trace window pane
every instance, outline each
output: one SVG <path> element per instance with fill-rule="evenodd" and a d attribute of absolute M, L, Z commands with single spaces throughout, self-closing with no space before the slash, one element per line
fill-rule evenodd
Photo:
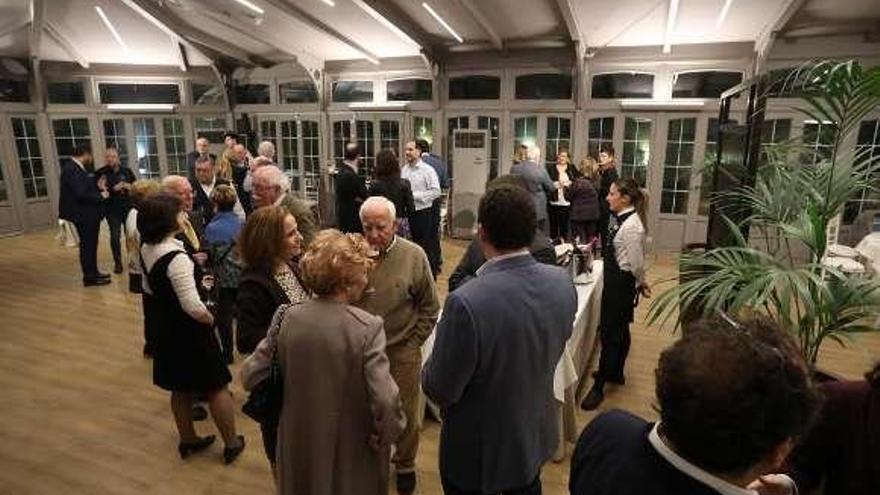
<path fill-rule="evenodd" d="M 693 130 L 696 126 L 696 118 L 670 119 L 667 137 L 667 143 L 662 182 L 661 201 L 660 212 L 670 214 L 686 214 L 690 188 L 690 179 L 693 160 L 694 146 L 694 135 Z"/>
<path fill-rule="evenodd" d="M 279 84 L 280 103 L 285 104 L 310 103 L 318 103 L 318 95 L 314 84 L 310 81 L 292 81 Z"/>
<path fill-rule="evenodd" d="M 590 119 L 588 123 L 588 154 L 598 160 L 598 154 L 599 146 L 603 144 L 609 144 L 613 145 L 614 117 L 604 117 L 598 118 Z"/>
<path fill-rule="evenodd" d="M 453 78 L 449 80 L 449 92 L 448 96 L 450 100 L 496 100 L 500 98 L 500 87 L 501 83 L 500 78 L 492 76 L 468 76 L 464 77 Z"/>
<path fill-rule="evenodd" d="M 537 117 L 527 117 L 523 118 L 518 118 L 514 120 L 514 150 L 517 150 L 521 145 L 530 146 L 535 146 L 537 143 L 537 125 L 538 121 Z"/>
<path fill-rule="evenodd" d="M 415 116 L 413 119 L 414 134 L 416 139 L 424 139 L 431 145 L 433 145 L 433 118 Z"/>
<path fill-rule="evenodd" d="M 564 150 L 568 151 L 570 147 L 570 119 L 553 117 L 547 117 L 547 136 L 545 146 L 545 164 L 555 164 L 558 153 Z"/>
<path fill-rule="evenodd" d="M 112 83 L 99 83 L 100 102 L 104 104 L 115 103 L 157 103 L 176 104 L 180 103 L 180 90 L 178 84 L 134 84 Z"/>
<path fill-rule="evenodd" d="M 624 148 L 621 163 L 621 177 L 633 177 L 642 188 L 646 185 L 647 169 L 650 160 L 651 144 L 652 120 L 643 118 L 626 117 L 625 122 Z"/>
<path fill-rule="evenodd" d="M 399 121 L 394 121 L 382 120 L 380 123 L 380 149 L 386 149 L 386 148 L 394 150 L 400 156 L 400 136 Z"/>
<path fill-rule="evenodd" d="M 85 104 L 85 92 L 83 82 L 51 82 L 47 84 L 48 102 L 52 104 Z"/>
<path fill-rule="evenodd" d="M 345 147 L 351 140 L 351 121 L 337 121 L 333 123 L 333 158 L 335 163 L 340 164 L 344 158 L 344 151 Z"/>
<path fill-rule="evenodd" d="M 57 154 L 58 155 L 59 165 L 63 165 L 71 156 L 75 147 L 80 146 L 91 147 L 91 142 L 89 124 L 88 120 L 83 118 L 76 119 L 57 119 L 53 121 L 53 128 Z"/>
<path fill-rule="evenodd" d="M 880 120 L 866 120 L 861 123 L 859 130 L 856 151 L 856 159 L 864 184 L 855 190 L 851 198 L 845 205 L 843 219 L 845 224 L 852 224 L 864 210 L 880 210 Z"/>
<path fill-rule="evenodd" d="M 303 166 L 304 168 L 302 190 L 306 198 L 315 201 L 319 200 L 320 182 L 320 139 L 318 122 L 314 121 L 300 121 L 303 147 L 302 145 Z"/>
<path fill-rule="evenodd" d="M 482 129 L 489 130 L 490 144 L 490 161 L 489 180 L 494 179 L 500 174 L 499 161 L 499 152 L 500 148 L 499 143 L 499 118 L 479 116 L 478 119 L 478 129 Z"/>
<path fill-rule="evenodd" d="M 278 144 L 277 125 L 274 120 L 266 120 L 260 122 L 260 141 L 269 141 L 274 145 L 276 149 L 276 154 L 278 151 Z"/>
<path fill-rule="evenodd" d="M 215 84 L 209 84 L 192 82 L 191 86 L 192 92 L 192 100 L 194 105 L 222 105 L 224 101 L 224 91 L 222 87 Z"/>
<path fill-rule="evenodd" d="M 813 121 L 806 121 L 803 127 L 802 139 L 804 146 L 804 150 L 801 156 L 801 164 L 814 165 L 821 161 L 830 159 L 836 132 L 836 125 L 829 123 L 820 123 Z"/>
<path fill-rule="evenodd" d="M 677 74 L 674 81 L 673 90 L 673 98 L 719 98 L 724 91 L 741 83 L 743 74 L 739 72 L 704 71 L 698 72 L 690 72 Z"/>
<path fill-rule="evenodd" d="M 199 117 L 195 117 L 194 123 L 196 138 L 206 138 L 212 143 L 223 143 L 223 137 L 226 131 L 226 119 L 222 117 L 206 116 Z"/>
<path fill-rule="evenodd" d="M 332 98 L 334 102 L 373 102 L 373 81 L 338 81 L 333 83 Z"/>
<path fill-rule="evenodd" d="M 36 127 L 33 119 L 12 118 L 12 122 L 21 175 L 24 181 L 26 198 L 45 197 L 47 193 L 40 194 L 41 189 L 37 187 L 36 180 L 42 181 L 42 190 L 45 191 L 45 174 L 38 137 L 35 132 Z"/>
<path fill-rule="evenodd" d="M 362 154 L 365 167 L 358 170 L 359 175 L 368 177 L 372 177 L 372 173 L 375 165 L 375 156 L 376 152 L 374 142 L 374 126 L 372 121 L 357 120 L 356 125 L 357 143 Z"/>
<path fill-rule="evenodd" d="M 28 103 L 30 99 L 28 80 L 0 79 L 0 102 L 15 103 Z"/>
<path fill-rule="evenodd" d="M 151 179 L 160 178 L 161 172 L 158 154 L 157 139 L 154 120 L 151 118 L 136 118 L 133 122 L 135 130 L 135 135 L 137 166 L 140 178 Z"/>
<path fill-rule="evenodd" d="M 612 73 L 596 75 L 592 79 L 592 90 L 591 94 L 592 98 L 651 98 L 653 94 L 654 75 L 641 73 Z"/>
<path fill-rule="evenodd" d="M 106 147 L 115 147 L 119 153 L 120 163 L 125 166 L 129 166 L 129 155 L 127 145 L 125 127 L 125 123 L 123 119 L 108 119 L 103 121 L 105 144 Z"/>
<path fill-rule="evenodd" d="M 293 175 L 298 175 L 299 170 L 298 157 L 298 133 L 296 121 L 290 120 L 281 122 L 281 136 L 283 163 L 282 169 Z"/>
<path fill-rule="evenodd" d="M 168 174 L 187 176 L 189 172 L 186 165 L 186 153 L 185 138 L 183 120 L 178 118 L 163 118 L 163 125 L 166 153 L 166 157 L 168 164 Z"/>
<path fill-rule="evenodd" d="M 515 88 L 516 99 L 571 99 L 572 95 L 572 78 L 570 74 L 531 74 L 527 75 L 516 77 Z"/>
<path fill-rule="evenodd" d="M 235 96 L 237 104 L 269 104 L 270 102 L 269 84 L 243 84 L 235 83 Z"/>
<path fill-rule="evenodd" d="M 432 98 L 432 80 L 428 79 L 402 79 L 388 82 L 386 86 L 387 96 L 388 101 L 430 101 Z"/>

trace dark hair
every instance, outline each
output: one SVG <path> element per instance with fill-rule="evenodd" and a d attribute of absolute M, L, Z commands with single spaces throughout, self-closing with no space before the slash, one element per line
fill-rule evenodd
<path fill-rule="evenodd" d="M 379 151 L 376 156 L 375 177 L 383 179 L 395 179 L 400 178 L 400 167 L 398 158 L 395 152 L 391 148 L 386 148 Z"/>
<path fill-rule="evenodd" d="M 599 144 L 597 154 L 603 152 L 607 153 L 612 156 L 615 156 L 615 150 L 612 144 L 608 142 L 603 142 Z"/>
<path fill-rule="evenodd" d="M 237 144 L 239 140 L 239 136 L 238 133 L 232 131 L 228 131 L 224 133 L 223 141 L 230 137 L 234 139 Z"/>
<path fill-rule="evenodd" d="M 89 144 L 78 144 L 73 149 L 70 156 L 75 157 L 79 157 L 83 156 L 87 154 L 92 154 L 91 147 Z"/>
<path fill-rule="evenodd" d="M 355 143 L 349 143 L 345 146 L 344 155 L 344 159 L 350 161 L 354 160 L 360 155 L 360 151 L 359 146 Z"/>
<path fill-rule="evenodd" d="M 523 176 L 512 174 L 505 174 L 489 181 L 486 186 L 486 189 L 506 184 L 516 186 L 528 192 L 528 183 Z"/>
<path fill-rule="evenodd" d="M 199 155 L 196 159 L 194 165 L 197 166 L 201 163 L 207 163 L 211 165 L 213 168 L 214 164 L 214 161 L 211 155 L 207 154 L 208 155 Z"/>
<path fill-rule="evenodd" d="M 769 319 L 755 319 L 739 323 L 719 319 L 698 321 L 683 338 L 661 354 L 656 373 L 656 389 L 661 419 L 661 432 L 672 444 L 674 450 L 693 463 L 710 472 L 741 475 L 761 461 L 780 444 L 804 433 L 812 423 L 821 401 L 808 369 L 791 336 Z"/>
<path fill-rule="evenodd" d="M 422 153 L 429 153 L 430 151 L 430 145 L 427 140 L 423 138 L 420 138 L 415 140 L 415 147 Z"/>
<path fill-rule="evenodd" d="M 164 192 L 161 192 L 147 196 L 138 206 L 137 228 L 143 243 L 154 244 L 160 242 L 179 228 L 177 219 L 182 207 L 182 202 L 178 196 Z"/>
<path fill-rule="evenodd" d="M 880 389 L 880 361 L 873 367 L 873 369 L 866 373 L 865 376 L 866 379 L 873 389 Z"/>
<path fill-rule="evenodd" d="M 629 197 L 632 205 L 640 219 L 646 232 L 648 231 L 647 209 L 648 207 L 648 196 L 646 192 L 642 190 L 636 180 L 631 177 L 620 178 L 613 183 L 616 187 L 619 193 Z"/>
<path fill-rule="evenodd" d="M 501 250 L 517 249 L 529 246 L 533 241 L 537 224 L 537 218 L 534 201 L 531 195 L 524 189 L 512 184 L 503 183 L 490 186 L 480 201 L 478 212 L 478 220 L 489 241 L 494 248 Z"/>

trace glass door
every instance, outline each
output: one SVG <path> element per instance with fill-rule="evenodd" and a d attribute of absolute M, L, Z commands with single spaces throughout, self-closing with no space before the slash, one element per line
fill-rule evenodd
<path fill-rule="evenodd" d="M 45 151 L 39 130 L 38 122 L 35 116 L 14 116 L 10 120 L 14 142 L 15 158 L 17 159 L 19 175 L 21 180 L 17 196 L 23 199 L 20 218 L 27 228 L 44 227 L 50 225 L 57 211 L 52 211 L 48 185 L 48 166 L 44 155 Z M 12 177 L 7 168 L 6 181 Z"/>
<path fill-rule="evenodd" d="M 372 177 L 375 166 L 375 157 L 380 149 L 392 149 L 402 161 L 403 145 L 403 114 L 371 114 L 359 114 L 353 119 L 340 116 L 335 117 L 331 116 L 333 160 L 338 164 L 343 160 L 346 143 L 353 142 L 358 144 L 363 160 L 362 166 L 358 170 L 359 174 L 368 178 Z"/>
<path fill-rule="evenodd" d="M 555 163 L 557 154 L 562 150 L 568 150 L 571 154 L 572 136 L 572 118 L 570 114 L 543 114 L 539 115 L 513 115 L 513 131 L 514 153 L 521 146 L 538 146 L 542 151 L 543 165 L 549 165 Z"/>

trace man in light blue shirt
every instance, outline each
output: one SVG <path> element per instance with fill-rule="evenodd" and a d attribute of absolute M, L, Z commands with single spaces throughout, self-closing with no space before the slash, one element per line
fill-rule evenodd
<path fill-rule="evenodd" d="M 409 220 L 412 240 L 424 250 L 429 260 L 434 277 L 439 273 L 441 253 L 433 241 L 437 233 L 432 231 L 434 223 L 432 220 L 433 202 L 442 195 L 438 176 L 434 169 L 421 160 L 420 153 L 414 142 L 406 143 L 405 150 L 406 165 L 401 169 L 401 177 L 408 180 L 411 185 L 415 206 L 415 212 L 411 215 Z"/>

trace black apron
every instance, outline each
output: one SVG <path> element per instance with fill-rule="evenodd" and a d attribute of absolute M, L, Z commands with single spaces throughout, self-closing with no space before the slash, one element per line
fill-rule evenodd
<path fill-rule="evenodd" d="M 603 247 L 602 251 L 604 265 L 603 280 L 604 284 L 601 305 L 600 327 L 627 325 L 633 321 L 637 295 L 636 278 L 631 272 L 621 269 L 618 263 L 614 244 L 614 240 L 621 226 L 635 211 L 630 211 L 611 219 L 609 223 L 607 234 L 603 236 Z"/>

